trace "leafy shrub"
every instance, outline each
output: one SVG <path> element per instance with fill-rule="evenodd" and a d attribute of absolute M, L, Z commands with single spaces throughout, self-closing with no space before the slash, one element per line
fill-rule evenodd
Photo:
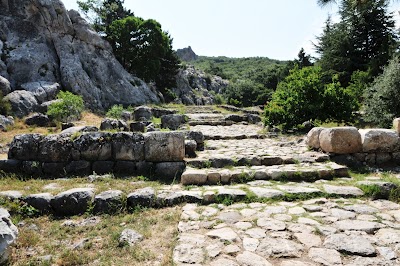
<path fill-rule="evenodd" d="M 1 91 L 0 93 L 0 114 L 5 115 L 9 114 L 11 110 L 11 106 L 9 102 L 3 99 L 3 95 Z"/>
<path fill-rule="evenodd" d="M 320 80 L 323 80 L 321 68 L 317 67 L 304 67 L 306 68 L 292 70 L 289 76 L 284 79 L 279 85 L 271 100 L 267 105 L 265 109 L 265 121 L 266 125 L 281 125 L 285 130 L 291 128 L 296 127 L 306 121 L 312 120 L 313 121 L 318 120 L 323 122 L 330 121 L 349 121 L 352 117 L 352 112 L 358 109 L 358 105 L 356 99 L 348 90 L 341 87 L 335 76 L 330 84 L 325 84 Z"/>
<path fill-rule="evenodd" d="M 262 84 L 249 80 L 239 80 L 235 82 L 231 82 L 225 90 L 224 94 L 230 104 L 237 106 L 243 106 L 245 107 L 264 104 L 270 99 L 272 94 L 272 90 L 265 88 Z"/>
<path fill-rule="evenodd" d="M 84 106 L 82 97 L 67 91 L 65 92 L 61 91 L 57 94 L 57 98 L 61 101 L 53 102 L 48 108 L 47 115 L 51 116 L 55 121 L 64 122 L 68 122 L 80 119 Z"/>
<path fill-rule="evenodd" d="M 120 119 L 124 110 L 123 106 L 121 105 L 114 105 L 107 111 L 106 116 L 110 118 Z"/>
<path fill-rule="evenodd" d="M 384 72 L 374 80 L 370 87 L 367 88 L 364 95 L 365 121 L 381 127 L 390 127 L 393 119 L 400 114 L 400 59 L 396 57 L 390 61 L 389 65 L 385 67 Z"/>

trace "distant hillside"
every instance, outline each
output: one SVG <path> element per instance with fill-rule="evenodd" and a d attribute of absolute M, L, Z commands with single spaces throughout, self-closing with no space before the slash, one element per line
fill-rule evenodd
<path fill-rule="evenodd" d="M 189 62 L 197 68 L 209 73 L 217 75 L 220 74 L 225 78 L 230 80 L 243 79 L 248 79 L 252 77 L 258 72 L 264 72 L 275 68 L 278 66 L 286 67 L 287 61 L 283 61 L 271 59 L 264 57 L 235 58 L 224 57 L 215 57 L 199 56 L 197 60 Z"/>

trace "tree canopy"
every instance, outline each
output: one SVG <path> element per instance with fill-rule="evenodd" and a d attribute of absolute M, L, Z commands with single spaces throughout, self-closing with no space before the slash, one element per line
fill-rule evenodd
<path fill-rule="evenodd" d="M 139 17 L 135 17 L 133 13 L 123 7 L 124 0 L 88 0 L 84 1 L 78 1 L 79 7 L 88 17 L 92 17 L 93 26 L 112 46 L 114 54 L 121 64 L 131 73 L 148 82 L 154 82 L 157 87 L 168 100 L 168 90 L 176 86 L 176 77 L 179 67 L 179 60 L 172 48 L 172 39 L 170 35 L 162 30 L 161 24 L 152 19 L 145 20 Z"/>

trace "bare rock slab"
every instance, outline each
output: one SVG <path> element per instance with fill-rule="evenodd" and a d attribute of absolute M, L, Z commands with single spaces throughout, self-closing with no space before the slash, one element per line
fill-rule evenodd
<path fill-rule="evenodd" d="M 325 248 L 337 250 L 337 251 L 352 255 L 366 256 L 367 257 L 376 255 L 376 250 L 368 240 L 362 236 L 356 235 L 335 234 L 328 236 L 325 240 L 324 244 L 323 244 Z"/>
<path fill-rule="evenodd" d="M 364 192 L 360 189 L 356 187 L 346 186 L 338 186 L 328 185 L 324 185 L 323 188 L 324 188 L 326 193 L 331 194 L 343 196 L 363 196 L 364 194 Z"/>
<path fill-rule="evenodd" d="M 204 259 L 204 252 L 202 248 L 192 244 L 188 243 L 182 243 L 178 245 L 174 248 L 173 255 L 173 260 L 175 263 L 194 264 L 201 265 Z"/>
<path fill-rule="evenodd" d="M 357 231 L 363 231 L 369 234 L 373 233 L 382 227 L 382 224 L 381 224 L 374 222 L 355 220 L 343 220 L 335 223 L 336 226 L 339 230 L 344 231 L 352 230 Z"/>
<path fill-rule="evenodd" d="M 302 256 L 303 246 L 293 241 L 285 239 L 281 239 L 266 237 L 261 240 L 260 244 L 257 249 L 257 253 L 265 257 L 280 258 L 282 257 L 287 258 L 293 258 Z"/>
<path fill-rule="evenodd" d="M 223 241 L 227 241 L 234 242 L 237 238 L 238 236 L 235 231 L 234 231 L 230 228 L 226 228 L 226 227 L 224 228 L 216 229 L 211 231 L 207 233 L 207 236 L 219 239 Z"/>
<path fill-rule="evenodd" d="M 264 258 L 254 253 L 248 251 L 244 251 L 244 252 L 240 254 L 236 257 L 237 263 L 238 261 L 240 265 L 251 266 L 271 266 L 273 265 Z"/>
<path fill-rule="evenodd" d="M 317 263 L 319 263 L 322 265 L 330 266 L 337 265 L 342 265 L 342 262 L 341 257 L 339 252 L 333 249 L 319 248 L 311 248 L 309 251 L 308 255 L 310 259 Z"/>

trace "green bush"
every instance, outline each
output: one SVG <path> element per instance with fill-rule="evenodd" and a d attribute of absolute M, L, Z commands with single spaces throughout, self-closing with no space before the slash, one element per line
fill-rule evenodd
<path fill-rule="evenodd" d="M 231 82 L 225 90 L 224 94 L 229 104 L 242 107 L 247 107 L 257 105 L 262 105 L 266 103 L 270 99 L 272 94 L 272 90 L 264 87 L 262 84 L 249 80 L 239 80 L 235 82 Z"/>
<path fill-rule="evenodd" d="M 107 111 L 106 116 L 110 118 L 120 119 L 124 110 L 123 106 L 121 105 L 114 105 Z"/>
<path fill-rule="evenodd" d="M 391 127 L 392 121 L 394 118 L 400 115 L 400 59 L 396 57 L 390 61 L 389 65 L 385 67 L 384 72 L 374 80 L 371 86 L 366 89 L 364 96 L 365 121 L 381 127 Z"/>
<path fill-rule="evenodd" d="M 56 121 L 61 122 L 68 122 L 80 119 L 84 106 L 83 100 L 81 96 L 75 95 L 72 93 L 67 91 L 65 92 L 61 91 L 57 94 L 57 98 L 61 101 L 53 102 L 48 108 L 47 114 Z"/>
<path fill-rule="evenodd" d="M 0 94 L 0 114 L 3 115 L 7 115 L 9 114 L 11 110 L 11 106 L 9 102 L 3 99 L 3 95 L 1 91 Z"/>
<path fill-rule="evenodd" d="M 347 89 L 343 89 L 335 76 L 330 84 L 325 84 L 322 82 L 323 78 L 323 74 L 320 67 L 304 67 L 306 68 L 292 70 L 289 76 L 284 79 L 279 85 L 271 100 L 267 105 L 265 109 L 265 125 L 281 125 L 284 130 L 296 127 L 306 121 L 320 121 L 324 122 L 331 121 L 347 121 L 351 119 L 353 111 L 358 110 L 358 104 L 354 96 Z"/>

